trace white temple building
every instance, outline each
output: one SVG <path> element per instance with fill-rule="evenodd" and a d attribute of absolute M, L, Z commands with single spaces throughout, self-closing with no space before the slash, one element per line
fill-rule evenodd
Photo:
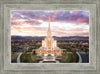
<path fill-rule="evenodd" d="M 47 54 L 53 55 L 51 54 L 56 55 L 62 55 L 63 51 L 63 49 L 61 49 L 58 47 L 57 46 L 57 41 L 55 40 L 54 39 L 51 34 L 50 25 L 50 19 L 49 17 L 49 21 L 47 34 L 46 38 L 43 40 L 42 41 L 42 46 L 38 49 L 36 49 L 37 56 L 38 55 L 49 55 Z"/>

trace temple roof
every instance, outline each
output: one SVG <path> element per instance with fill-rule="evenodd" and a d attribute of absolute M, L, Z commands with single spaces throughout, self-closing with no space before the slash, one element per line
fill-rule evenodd
<path fill-rule="evenodd" d="M 50 26 L 50 17 L 47 19 L 49 19 L 48 23 L 49 21 L 48 28 L 47 37 L 51 37 L 51 33 Z"/>

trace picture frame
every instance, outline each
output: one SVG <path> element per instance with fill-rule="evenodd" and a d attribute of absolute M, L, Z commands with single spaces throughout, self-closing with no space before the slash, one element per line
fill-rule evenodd
<path fill-rule="evenodd" d="M 99 48 L 100 46 L 99 41 L 100 43 L 99 35 L 100 37 L 99 30 L 99 17 L 99 12 L 100 1 L 98 0 L 94 1 L 92 0 L 88 1 L 84 0 L 85 1 L 81 0 L 70 1 L 66 0 L 66 1 L 61 0 L 63 1 L 57 0 L 59 1 L 54 0 L 48 1 L 50 0 L 44 1 L 41 0 L 37 1 L 24 1 L 20 0 L 16 1 L 12 0 L 14 1 L 6 0 L 8 1 L 1 1 L 1 23 L 0 27 L 1 29 L 0 34 L 1 32 L 0 40 L 1 38 L 0 44 L 1 46 L 0 51 L 1 55 L 0 59 L 1 59 L 0 63 L 1 67 L 1 74 L 5 73 L 9 74 L 13 73 L 17 74 L 17 73 L 21 74 L 22 73 L 31 73 L 29 74 L 42 73 L 40 74 L 49 73 L 60 74 L 73 73 L 77 74 L 78 73 L 84 73 L 88 74 L 90 73 L 95 74 L 99 74 L 100 64 L 99 60 L 100 52 Z M 11 30 L 10 23 L 11 25 L 10 18 L 10 12 L 13 10 L 46 10 L 88 10 L 90 12 L 89 25 L 90 29 L 89 30 L 90 33 L 89 38 L 89 57 L 89 63 L 71 63 L 57 64 L 51 63 L 53 64 L 46 64 L 48 63 L 43 64 L 27 63 L 11 63 L 11 50 L 10 52 L 11 46 Z"/>

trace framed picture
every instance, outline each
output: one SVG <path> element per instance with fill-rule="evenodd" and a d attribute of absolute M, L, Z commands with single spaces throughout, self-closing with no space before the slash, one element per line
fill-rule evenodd
<path fill-rule="evenodd" d="M 61 73 L 59 74 L 68 73 L 96 73 L 98 74 L 99 72 L 100 65 L 99 60 L 99 40 L 99 23 L 98 18 L 99 9 L 98 11 L 100 1 L 89 1 L 91 2 L 85 1 L 76 1 L 78 0 L 72 1 L 51 1 L 26 1 L 24 2 L 19 0 L 18 2 L 11 2 L 7 1 L 7 3 L 3 1 L 1 3 L 1 18 L 2 16 L 1 24 L 3 25 L 0 25 L 2 29 L 1 30 L 1 43 L 1 55 L 4 56 L 0 58 L 1 59 L 1 73 L 30 73 L 52 73 L 56 74 Z"/>

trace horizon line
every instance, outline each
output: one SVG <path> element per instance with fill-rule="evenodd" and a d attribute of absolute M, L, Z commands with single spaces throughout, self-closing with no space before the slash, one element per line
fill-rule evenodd
<path fill-rule="evenodd" d="M 44 37 L 46 36 L 21 36 L 23 37 Z M 57 37 L 74 37 L 72 36 L 54 36 Z M 10 35 L 13 36 L 20 36 L 22 35 Z M 78 36 L 81 37 L 90 37 L 88 36 Z M 75 34 L 75 36 L 76 36 L 76 35 Z"/>

